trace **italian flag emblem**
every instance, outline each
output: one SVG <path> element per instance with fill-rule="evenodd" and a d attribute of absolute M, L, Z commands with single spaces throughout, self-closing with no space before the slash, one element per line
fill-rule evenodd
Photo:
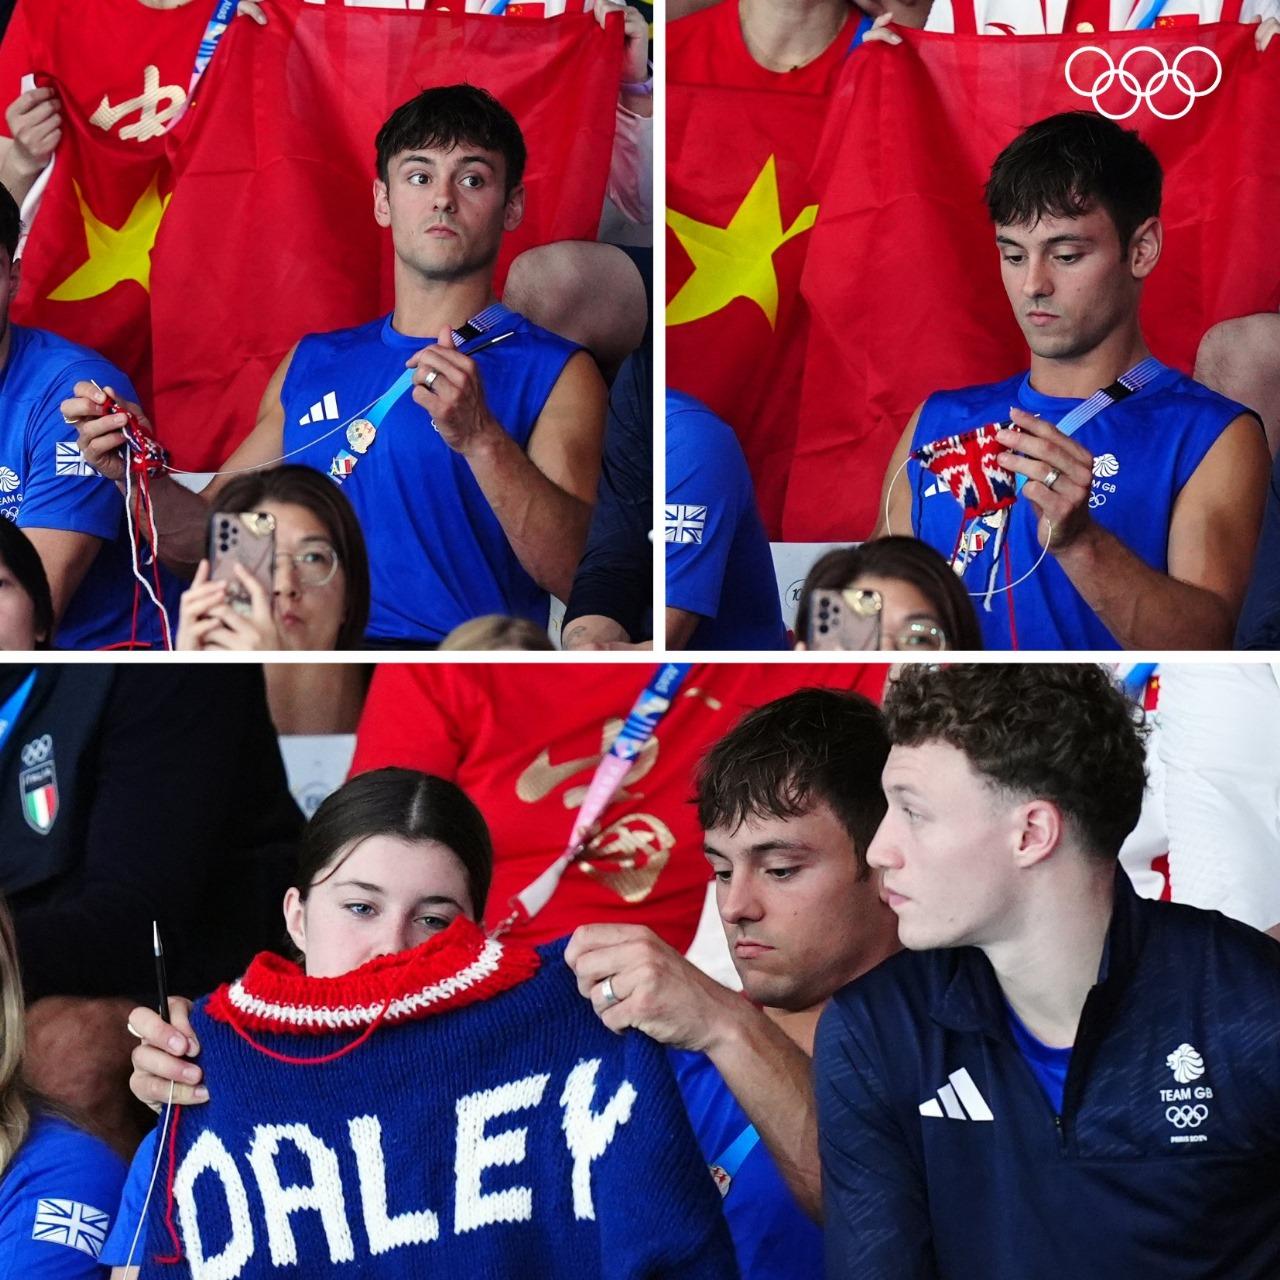
<path fill-rule="evenodd" d="M 50 762 L 23 771 L 20 775 L 20 784 L 24 817 L 29 827 L 41 835 L 49 832 L 57 816 L 59 805 L 59 798 L 54 764 Z"/>

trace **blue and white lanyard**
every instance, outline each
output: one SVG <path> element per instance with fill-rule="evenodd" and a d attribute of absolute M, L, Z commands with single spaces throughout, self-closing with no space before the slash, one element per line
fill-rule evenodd
<path fill-rule="evenodd" d="M 1056 426 L 1062 434 L 1071 437 L 1090 420 L 1105 408 L 1142 389 L 1164 371 L 1165 366 L 1154 357 L 1149 356 L 1124 373 L 1111 385 L 1098 391 L 1068 412 Z M 1016 476 L 1016 488 L 1020 492 L 1028 477 L 1020 474 Z"/>

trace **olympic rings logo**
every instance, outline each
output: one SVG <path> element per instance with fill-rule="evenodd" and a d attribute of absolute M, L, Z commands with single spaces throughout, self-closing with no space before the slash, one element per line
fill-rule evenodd
<path fill-rule="evenodd" d="M 30 767 L 43 762 L 52 752 L 52 739 L 50 735 L 46 734 L 25 745 L 21 752 L 21 758 L 24 765 Z"/>
<path fill-rule="evenodd" d="M 1170 1106 L 1166 1111 L 1166 1119 L 1178 1129 L 1198 1127 L 1208 1117 L 1208 1108 L 1202 1104 L 1194 1105 Z"/>
<path fill-rule="evenodd" d="M 1171 121 L 1185 117 L 1190 111 L 1196 99 L 1208 96 L 1220 85 L 1223 75 L 1222 65 L 1215 52 L 1203 46 L 1192 46 L 1182 50 L 1170 66 L 1162 52 L 1152 46 L 1137 46 L 1127 51 L 1117 67 L 1107 51 L 1097 46 L 1083 46 L 1074 51 L 1068 59 L 1065 68 L 1066 83 L 1077 95 L 1089 98 L 1098 113 L 1114 121 L 1128 119 L 1145 102 L 1152 114 L 1163 120 Z M 1105 60 L 1106 68 L 1097 75 L 1091 88 L 1081 88 L 1072 77 L 1072 65 L 1080 55 L 1092 52 Z M 1205 55 L 1212 63 L 1216 71 L 1212 84 L 1203 89 L 1198 89 L 1191 75 L 1181 69 L 1184 58 L 1197 53 Z M 1179 110 L 1170 115 L 1156 107 L 1153 99 L 1170 81 L 1186 98 L 1186 104 Z M 1100 99 L 1117 81 L 1126 92 L 1133 95 L 1133 103 L 1127 110 L 1117 113 L 1102 107 Z M 1150 54 L 1160 62 L 1160 69 L 1152 73 L 1144 88 L 1137 75 L 1127 69 L 1131 59 L 1143 52 Z"/>

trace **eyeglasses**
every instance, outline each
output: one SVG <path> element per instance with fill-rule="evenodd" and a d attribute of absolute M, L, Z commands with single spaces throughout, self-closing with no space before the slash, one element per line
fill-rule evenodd
<path fill-rule="evenodd" d="M 291 562 L 299 584 L 308 588 L 320 588 L 329 584 L 335 576 L 340 562 L 336 550 L 328 543 L 316 542 L 295 553 L 276 552 L 273 567 L 278 573 L 284 562 Z"/>
<path fill-rule="evenodd" d="M 886 634 L 883 629 L 883 598 L 880 592 L 873 589 L 859 589 L 847 588 L 840 593 L 852 612 L 864 618 L 877 618 L 878 648 L 883 651 L 940 651 L 947 648 L 947 638 L 942 628 L 936 624 L 922 619 L 909 620 L 897 633 Z"/>

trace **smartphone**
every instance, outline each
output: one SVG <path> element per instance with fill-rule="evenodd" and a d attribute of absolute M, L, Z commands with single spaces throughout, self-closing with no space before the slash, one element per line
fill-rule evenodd
<path fill-rule="evenodd" d="M 807 645 L 812 650 L 874 651 L 880 647 L 881 603 L 878 593 L 871 591 L 814 590 L 810 600 Z"/>
<path fill-rule="evenodd" d="M 272 594 L 275 552 L 275 516 L 262 512 L 215 512 L 211 521 L 208 553 L 211 580 L 226 582 L 228 603 L 239 612 L 247 615 L 252 609 L 247 589 L 241 584 L 233 569 L 238 563 L 262 585 L 269 598 Z"/>

